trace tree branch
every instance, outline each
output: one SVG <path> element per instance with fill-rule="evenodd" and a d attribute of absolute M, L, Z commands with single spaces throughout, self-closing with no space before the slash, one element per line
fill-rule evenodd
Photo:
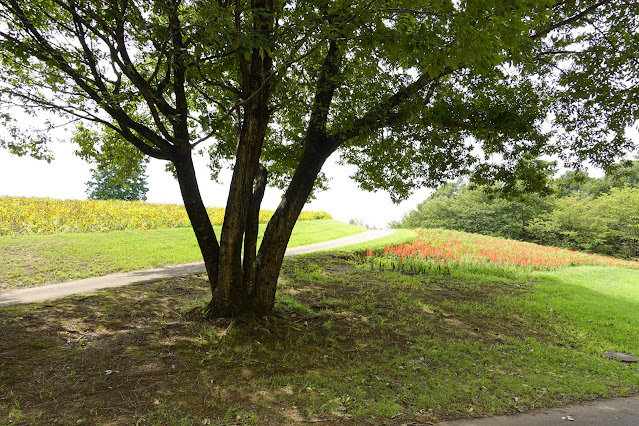
<path fill-rule="evenodd" d="M 338 83 L 336 78 L 340 70 L 341 54 L 337 42 L 333 40 L 330 42 L 328 51 L 321 69 L 317 84 L 317 88 L 307 132 L 307 135 L 321 135 L 323 140 L 326 135 L 326 126 L 331 103 L 332 103 L 335 91 L 338 87 Z"/>
<path fill-rule="evenodd" d="M 26 15 L 17 0 L 11 0 L 1 3 L 9 8 L 18 19 L 27 35 L 37 44 L 36 48 L 7 34 L 0 33 L 6 39 L 20 46 L 27 52 L 42 61 L 49 63 L 53 62 L 55 67 L 71 78 L 92 100 L 109 114 L 124 128 L 130 128 L 160 149 L 154 152 L 151 147 L 145 143 L 144 153 L 158 157 L 160 151 L 162 157 L 166 159 L 171 158 L 171 145 L 147 127 L 127 115 L 117 104 L 112 104 L 110 97 L 103 97 L 84 77 L 80 72 L 72 67 L 60 51 L 55 49 L 36 28 Z"/>
<path fill-rule="evenodd" d="M 572 23 L 577 21 L 581 19 L 589 14 L 595 10 L 600 6 L 610 3 L 611 0 L 602 0 L 598 2 L 585 9 L 581 12 L 568 18 L 547 27 L 530 36 L 530 38 L 535 39 L 543 37 L 549 33 L 554 30 Z"/>
<path fill-rule="evenodd" d="M 82 47 L 84 55 L 87 60 L 95 83 L 99 90 L 106 96 L 108 92 L 101 75 L 98 70 L 96 58 L 91 50 L 88 46 L 86 40 L 86 31 L 82 28 L 83 26 L 79 16 L 74 8 L 71 12 L 75 27 L 76 38 L 78 39 Z"/>
<path fill-rule="evenodd" d="M 178 14 L 179 0 L 173 2 L 173 8 L 170 12 L 169 19 L 169 30 L 172 35 L 172 49 L 171 61 L 174 68 L 174 73 L 173 90 L 175 95 L 176 107 L 176 118 L 172 120 L 177 143 L 185 147 L 190 146 L 189 142 L 188 121 L 188 102 L 185 90 L 185 82 L 186 67 L 184 61 L 184 57 L 186 49 L 183 40 L 183 33 L 180 20 Z"/>
<path fill-rule="evenodd" d="M 388 119 L 392 114 L 393 109 L 403 102 L 415 95 L 425 87 L 430 84 L 429 93 L 427 96 L 429 101 L 437 81 L 447 75 L 455 71 L 451 68 L 447 68 L 433 79 L 424 73 L 416 80 L 408 85 L 401 88 L 397 92 L 376 105 L 361 117 L 355 121 L 349 129 L 344 129 L 335 133 L 328 138 L 329 151 L 332 152 L 345 142 L 370 130 L 379 128 L 386 124 Z"/>

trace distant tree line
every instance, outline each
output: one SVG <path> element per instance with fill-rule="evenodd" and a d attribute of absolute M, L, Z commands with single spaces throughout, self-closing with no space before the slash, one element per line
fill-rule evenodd
<path fill-rule="evenodd" d="M 570 171 L 557 178 L 549 178 L 549 191 L 545 193 L 519 193 L 505 192 L 495 186 L 473 186 L 461 181 L 444 185 L 400 221 L 391 223 L 391 227 L 426 228 L 444 228 L 519 240 L 630 259 L 639 259 L 639 160 L 601 178 L 592 177 L 582 171 Z"/>

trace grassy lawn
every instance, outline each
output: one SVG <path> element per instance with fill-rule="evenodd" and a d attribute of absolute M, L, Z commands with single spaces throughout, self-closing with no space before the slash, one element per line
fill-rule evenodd
<path fill-rule="evenodd" d="M 173 228 L 167 229 L 122 231 L 83 233 L 67 233 L 44 235 L 0 236 L 0 291 L 49 283 L 66 281 L 111 273 L 145 269 L 161 266 L 201 261 L 201 256 L 192 228 Z M 332 220 L 309 220 L 297 222 L 288 246 L 298 246 L 342 237 L 362 232 L 364 228 Z M 215 229 L 219 239 L 220 227 Z M 261 233 L 265 229 L 261 226 Z"/>
<path fill-rule="evenodd" d="M 267 319 L 255 322 L 239 319 L 202 323 L 191 309 L 207 300 L 207 282 L 200 276 L 130 286 L 43 304 L 0 309 L 0 420 L 20 424 L 283 424 L 319 422 L 330 424 L 398 424 L 434 422 L 445 419 L 523 412 L 535 408 L 632 393 L 639 390 L 638 365 L 604 359 L 602 351 L 615 350 L 639 354 L 639 271 L 610 267 L 577 267 L 548 272 L 494 268 L 452 269 L 450 273 L 421 275 L 371 269 L 347 253 L 334 252 L 285 259 L 275 313 Z"/>

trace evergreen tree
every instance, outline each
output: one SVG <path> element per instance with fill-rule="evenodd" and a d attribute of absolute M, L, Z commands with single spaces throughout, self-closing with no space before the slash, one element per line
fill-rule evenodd
<path fill-rule="evenodd" d="M 89 199 L 102 200 L 108 200 L 113 199 L 131 201 L 146 201 L 146 194 L 148 190 L 145 170 L 145 166 L 138 171 L 133 171 L 126 177 L 119 176 L 117 168 L 111 167 L 102 168 L 98 167 L 92 170 L 92 180 L 86 182 L 87 187 L 86 191 Z"/>

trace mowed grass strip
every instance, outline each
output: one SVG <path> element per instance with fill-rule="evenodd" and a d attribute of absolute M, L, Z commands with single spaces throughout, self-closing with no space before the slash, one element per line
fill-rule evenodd
<path fill-rule="evenodd" d="M 192 228 L 174 228 L 170 229 L 117 231 L 99 233 L 69 233 L 42 235 L 0 236 L 0 291 L 103 275 L 110 273 L 146 269 L 155 267 L 201 261 L 201 256 Z M 289 245 L 291 247 L 334 239 L 362 232 L 364 228 L 328 219 L 297 221 Z M 260 226 L 260 239 L 265 226 Z M 216 232 L 219 238 L 221 228 L 217 227 Z"/>
<path fill-rule="evenodd" d="M 38 305 L 9 307 L 0 311 L 0 418 L 19 424 L 261 424 L 297 424 L 322 421 L 337 424 L 397 424 L 428 423 L 446 419 L 516 413 L 543 407 L 632 393 L 639 390 L 638 366 L 603 358 L 603 350 L 619 350 L 639 354 L 639 271 L 610 267 L 578 267 L 549 272 L 477 270 L 456 269 L 452 275 L 429 275 L 373 270 L 347 253 L 325 253 L 285 259 L 275 311 L 267 320 L 253 321 L 238 319 L 206 323 L 191 314 L 209 298 L 205 277 L 183 278 L 120 288 Z"/>

